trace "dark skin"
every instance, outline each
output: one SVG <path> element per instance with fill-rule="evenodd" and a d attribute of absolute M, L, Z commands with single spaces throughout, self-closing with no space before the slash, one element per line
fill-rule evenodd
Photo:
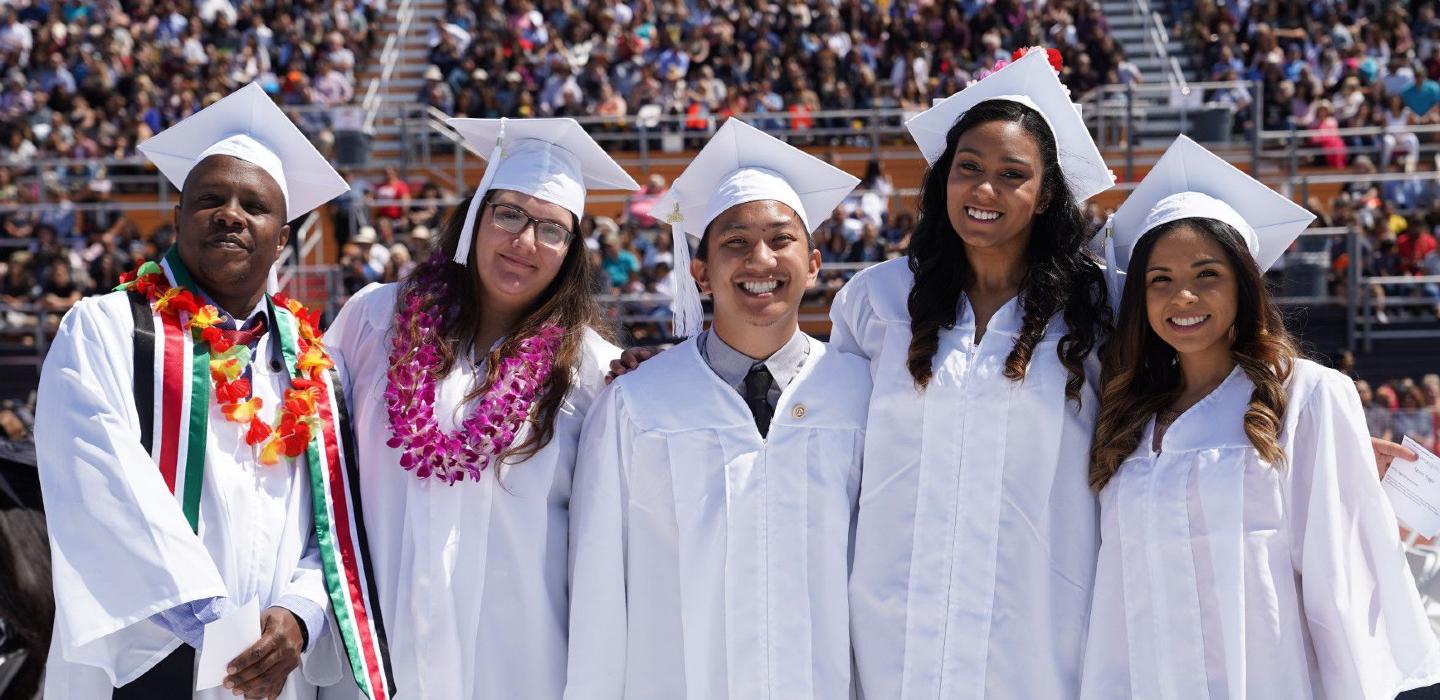
<path fill-rule="evenodd" d="M 268 273 L 288 242 L 290 234 L 283 191 L 271 176 L 258 166 L 229 156 L 214 155 L 197 164 L 186 179 L 179 204 L 173 211 L 176 241 L 181 259 L 197 284 L 231 316 L 243 318 L 262 298 Z"/>
<path fill-rule="evenodd" d="M 257 165 L 228 156 L 215 155 L 196 165 L 186 179 L 179 205 L 172 211 L 180 257 L 197 285 L 229 315 L 243 318 L 262 299 L 268 273 L 289 240 L 284 194 L 273 178 Z M 300 663 L 304 637 L 299 620 L 287 609 L 273 606 L 262 613 L 262 637 L 229 663 L 224 687 L 245 698 L 276 698 L 283 690 L 287 677 Z"/>
<path fill-rule="evenodd" d="M 262 631 L 260 639 L 228 664 L 224 687 L 231 690 L 234 695 L 257 699 L 276 699 L 283 690 L 288 676 L 300 665 L 303 648 L 303 638 L 297 618 L 286 608 L 270 607 L 262 615 Z"/>

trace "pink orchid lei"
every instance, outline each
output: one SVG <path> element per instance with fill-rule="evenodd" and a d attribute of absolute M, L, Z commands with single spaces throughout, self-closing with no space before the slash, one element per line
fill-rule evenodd
<path fill-rule="evenodd" d="M 517 356 L 501 358 L 498 376 L 466 419 L 452 433 L 442 433 L 435 415 L 436 376 L 442 360 L 434 347 L 440 341 L 437 331 L 443 320 L 443 312 L 423 308 L 427 299 L 445 298 L 445 285 L 437 266 L 422 274 L 403 293 L 403 303 L 396 319 L 415 317 L 423 334 L 411 360 L 402 363 L 411 345 L 398 334 L 392 340 L 385 398 L 392 437 L 386 442 L 389 447 L 402 449 L 401 466 L 423 480 L 434 476 L 452 485 L 468 476 L 476 482 L 492 461 L 510 447 L 530 413 L 532 403 L 548 379 L 564 328 L 550 323 L 519 343 Z"/>

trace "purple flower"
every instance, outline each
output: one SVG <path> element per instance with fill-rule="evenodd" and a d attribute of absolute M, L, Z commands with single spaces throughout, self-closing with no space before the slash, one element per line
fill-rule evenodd
<path fill-rule="evenodd" d="M 500 360 L 500 375 L 454 432 L 442 433 L 434 414 L 436 391 L 435 371 L 440 364 L 438 328 L 444 315 L 424 308 L 430 299 L 444 299 L 448 292 L 441 278 L 442 265 L 438 262 L 425 266 L 415 283 L 405 289 L 401 315 L 414 318 L 421 333 L 411 361 L 401 362 L 413 343 L 397 334 L 392 339 L 384 398 L 392 436 L 386 444 L 393 449 L 405 449 L 400 458 L 401 466 L 423 480 L 433 475 L 452 485 L 467 477 L 477 481 L 496 456 L 509 448 L 530 415 L 533 402 L 548 379 L 564 328 L 550 323 L 519 343 L 515 356 Z"/>

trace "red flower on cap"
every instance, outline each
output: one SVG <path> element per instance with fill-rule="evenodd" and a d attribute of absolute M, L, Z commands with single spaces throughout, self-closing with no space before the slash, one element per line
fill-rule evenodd
<path fill-rule="evenodd" d="M 1018 60 L 1033 51 L 1045 51 L 1048 61 L 1053 69 L 1058 73 L 1063 69 L 1063 59 L 1061 53 L 1056 48 L 1046 48 L 1038 46 L 1033 46 L 1025 48 L 1018 49 L 1012 53 L 1012 61 Z"/>

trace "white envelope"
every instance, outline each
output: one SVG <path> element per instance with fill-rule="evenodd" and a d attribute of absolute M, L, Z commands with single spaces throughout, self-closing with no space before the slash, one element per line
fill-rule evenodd
<path fill-rule="evenodd" d="M 198 662 L 195 691 L 199 691 L 220 686 L 227 675 L 228 663 L 258 641 L 261 635 L 259 606 L 258 599 L 253 599 L 223 618 L 206 625 Z"/>

